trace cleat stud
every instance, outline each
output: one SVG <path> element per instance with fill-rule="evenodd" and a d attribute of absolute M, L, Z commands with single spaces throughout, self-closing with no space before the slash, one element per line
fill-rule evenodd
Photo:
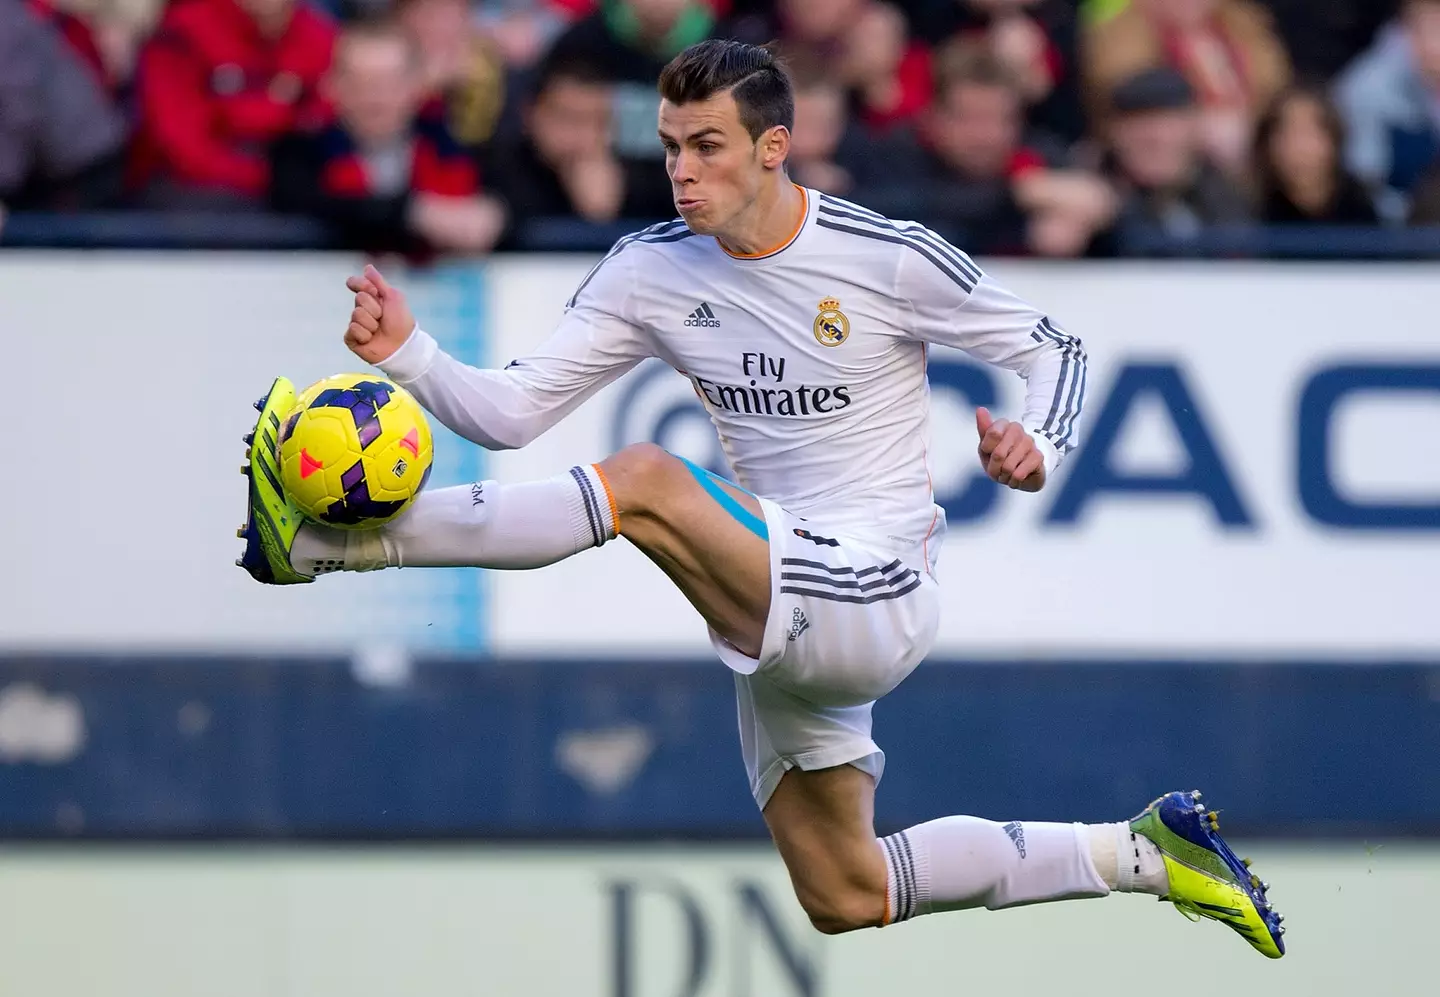
<path fill-rule="evenodd" d="M 268 394 L 258 399 L 254 404 L 255 410 L 262 411 L 264 407 L 265 403 L 268 399 Z"/>
<path fill-rule="evenodd" d="M 235 565 L 243 568 L 244 566 L 243 560 L 236 558 Z"/>
<path fill-rule="evenodd" d="M 251 473 L 251 469 L 250 465 L 246 464 L 241 466 L 240 471 L 241 474 L 247 477 L 249 477 Z"/>
<path fill-rule="evenodd" d="M 1245 867 L 1248 868 L 1252 865 L 1252 860 L 1248 858 L 1243 858 L 1242 862 Z"/>
<path fill-rule="evenodd" d="M 1202 805 L 1196 804 L 1193 809 L 1194 812 L 1198 814 L 1203 814 L 1205 811 L 1205 809 Z"/>
<path fill-rule="evenodd" d="M 245 526 L 242 526 L 237 529 L 236 533 L 236 537 L 241 539 L 245 539 Z"/>
<path fill-rule="evenodd" d="M 1277 929 L 1277 933 L 1280 935 L 1284 935 L 1286 933 L 1286 929 L 1282 926 Z"/>
<path fill-rule="evenodd" d="M 1207 814 L 1208 819 L 1213 822 L 1218 821 L 1218 814 L 1215 810 L 1210 810 Z"/>
<path fill-rule="evenodd" d="M 244 455 L 247 460 L 251 458 L 252 452 L 252 447 L 247 447 Z"/>
<path fill-rule="evenodd" d="M 1202 793 L 1198 790 L 1195 790 L 1190 793 L 1191 800 L 1199 801 L 1202 797 Z"/>
<path fill-rule="evenodd" d="M 254 432 L 248 432 L 242 438 L 242 442 L 248 446 L 253 444 L 254 436 Z"/>
<path fill-rule="evenodd" d="M 1264 891 L 1268 893 L 1270 888 L 1270 884 L 1262 880 L 1260 883 L 1260 888 Z"/>

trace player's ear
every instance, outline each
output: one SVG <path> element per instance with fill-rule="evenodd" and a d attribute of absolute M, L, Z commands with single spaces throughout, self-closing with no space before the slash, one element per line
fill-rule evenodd
<path fill-rule="evenodd" d="M 790 143 L 790 131 L 783 125 L 776 125 L 765 131 L 760 137 L 759 142 L 762 165 L 768 169 L 776 169 L 781 168 L 788 157 Z"/>

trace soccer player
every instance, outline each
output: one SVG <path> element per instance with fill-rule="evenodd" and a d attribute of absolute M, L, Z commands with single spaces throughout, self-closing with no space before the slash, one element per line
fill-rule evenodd
<path fill-rule="evenodd" d="M 293 385 L 280 377 L 260 405 L 243 564 L 262 583 L 302 583 L 328 572 L 423 566 L 535 569 L 624 536 L 670 577 L 704 619 L 717 654 L 734 673 L 743 753 L 753 794 L 813 925 L 827 934 L 891 924 L 934 912 L 1142 892 L 1168 900 L 1188 915 L 1224 922 L 1269 958 L 1283 955 L 1281 919 L 1194 792 L 1168 792 L 1129 821 L 1094 825 L 945 816 L 877 840 L 872 805 L 885 758 L 871 735 L 872 704 L 904 679 L 932 647 L 939 611 L 937 561 L 946 524 L 927 476 L 926 343 L 946 344 L 1022 375 L 1028 395 L 1018 422 L 976 411 L 979 460 L 996 483 L 1028 493 L 1041 490 L 1076 442 L 1087 362 L 1079 339 L 1001 287 L 964 254 L 918 223 L 889 220 L 858 205 L 792 184 L 785 173 L 793 105 L 790 81 L 769 50 L 731 41 L 705 41 L 683 52 L 662 72 L 659 130 L 680 219 L 623 237 L 580 283 L 551 337 L 503 370 L 474 369 L 447 355 L 417 324 L 403 294 L 371 266 L 347 282 L 355 301 L 345 340 L 354 353 L 412 391 L 434 417 L 464 438 L 491 449 L 521 448 L 645 358 L 659 356 L 691 380 L 717 428 L 738 485 L 650 444 L 639 444 L 545 480 L 429 489 L 396 521 L 374 531 L 339 531 L 301 521 L 279 488 L 272 428 L 294 399 Z"/>

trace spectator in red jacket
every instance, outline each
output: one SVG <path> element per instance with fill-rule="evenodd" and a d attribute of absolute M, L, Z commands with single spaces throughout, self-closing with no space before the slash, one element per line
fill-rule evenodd
<path fill-rule="evenodd" d="M 263 197 L 269 182 L 265 150 L 272 141 L 323 112 L 318 86 L 330 63 L 335 33 L 330 21 L 298 0 L 178 0 L 168 9 L 155 35 L 142 52 L 137 78 L 142 137 L 138 145 L 137 178 L 148 187 L 146 200 L 159 206 L 212 206 L 252 202 Z"/>
<path fill-rule="evenodd" d="M 349 248 L 424 257 L 439 253 L 476 254 L 491 250 L 504 229 L 504 212 L 495 200 L 481 193 L 475 159 L 449 132 L 439 115 L 418 113 L 425 102 L 426 88 L 420 52 L 400 26 L 387 22 L 364 22 L 347 27 L 337 47 L 334 67 L 323 87 L 337 114 L 333 124 L 280 138 L 272 150 L 271 202 L 278 210 L 307 214 L 329 223 Z"/>

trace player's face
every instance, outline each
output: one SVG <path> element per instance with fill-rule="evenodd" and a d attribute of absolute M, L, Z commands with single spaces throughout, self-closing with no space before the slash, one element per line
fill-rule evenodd
<path fill-rule="evenodd" d="M 692 231 L 702 234 L 723 234 L 728 224 L 756 200 L 767 176 L 762 153 L 768 133 L 757 144 L 741 123 L 733 97 L 726 93 L 701 101 L 678 105 L 662 100 L 659 115 L 659 136 L 665 149 L 667 171 L 671 180 L 675 207 Z"/>

